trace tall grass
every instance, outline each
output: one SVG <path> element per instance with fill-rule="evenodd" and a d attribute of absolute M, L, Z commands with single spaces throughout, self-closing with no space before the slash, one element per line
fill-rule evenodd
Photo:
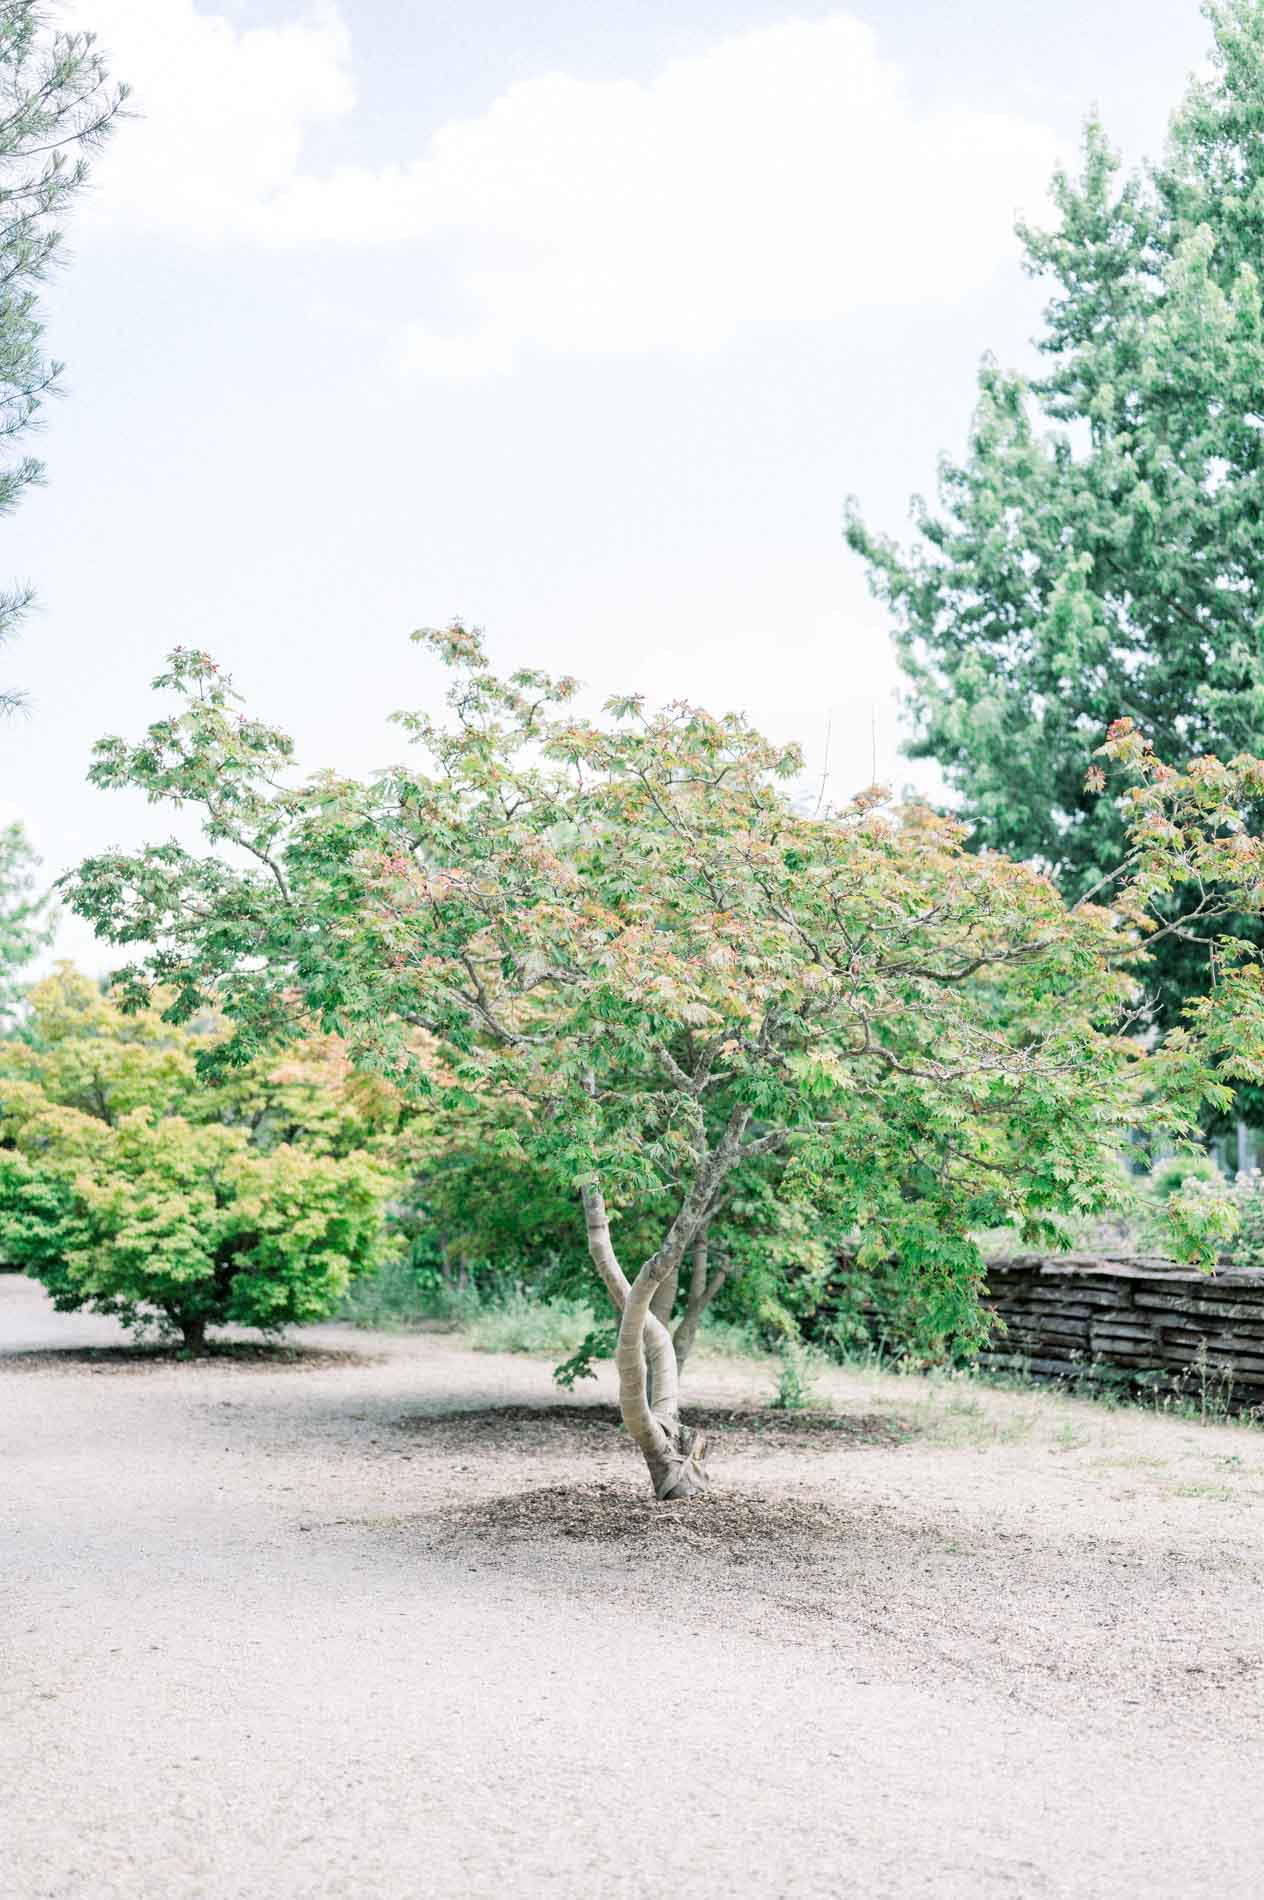
<path fill-rule="evenodd" d="M 573 1353 L 596 1323 L 593 1311 L 586 1303 L 566 1299 L 536 1300 L 519 1288 L 511 1291 L 494 1303 L 486 1303 L 461 1326 L 466 1342 L 475 1350 L 489 1352 L 561 1354 Z"/>
<path fill-rule="evenodd" d="M 337 1316 L 348 1323 L 367 1329 L 397 1331 L 428 1324 L 445 1324 L 452 1327 L 464 1325 L 483 1307 L 483 1297 L 473 1284 L 461 1287 L 430 1270 L 419 1273 L 411 1261 L 404 1257 L 386 1264 L 375 1276 L 352 1284 Z"/>

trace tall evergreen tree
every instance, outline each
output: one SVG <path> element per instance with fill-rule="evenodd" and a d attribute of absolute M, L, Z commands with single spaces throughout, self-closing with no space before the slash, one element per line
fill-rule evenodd
<path fill-rule="evenodd" d="M 913 756 L 937 760 L 975 826 L 975 843 L 1046 861 L 1070 898 L 1081 896 L 1118 857 L 1125 821 L 1118 801 L 1097 797 L 1088 762 L 1111 721 L 1130 715 L 1168 758 L 1264 749 L 1264 0 L 1231 0 L 1205 7 L 1215 38 L 1212 76 L 1191 85 L 1173 121 L 1164 161 L 1125 181 L 1099 122 L 1088 123 L 1080 176 L 1056 175 L 1057 230 L 1019 226 L 1029 272 L 1052 286 L 1039 345 L 1048 369 L 1032 380 L 985 362 L 966 460 L 941 464 L 939 510 L 914 501 L 918 544 L 907 552 L 867 528 L 851 504 L 846 536 L 868 563 L 872 588 L 890 607 L 912 692 Z M 1189 936 L 1168 938 L 1157 950 L 1152 977 L 1164 1025 L 1208 982 L 1210 946 Z"/>
<path fill-rule="evenodd" d="M 58 255 L 65 211 L 87 180 L 87 154 L 105 139 L 122 106 L 127 89 L 111 85 L 92 34 L 52 31 L 43 10 L 31 0 L 0 0 L 0 514 L 9 512 L 29 485 L 42 479 L 43 464 L 15 446 L 29 435 L 44 399 L 55 390 L 63 366 L 45 353 L 39 291 Z M 0 594 L 0 643 L 9 638 L 31 599 L 30 588 L 19 587 Z M 21 695 L 0 689 L 0 710 L 10 710 Z"/>

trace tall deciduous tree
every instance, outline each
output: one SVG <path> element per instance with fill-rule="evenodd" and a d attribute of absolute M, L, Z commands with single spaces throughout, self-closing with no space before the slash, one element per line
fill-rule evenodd
<path fill-rule="evenodd" d="M 1085 764 L 1112 720 L 1131 716 L 1165 758 L 1264 750 L 1264 314 L 1260 277 L 1264 252 L 1264 5 L 1258 0 L 1207 6 L 1214 37 L 1212 76 L 1193 85 L 1174 119 L 1164 163 L 1124 181 L 1099 123 L 1088 124 L 1081 175 L 1055 177 L 1058 229 L 1020 228 L 1028 270 L 1052 289 L 1040 345 L 1046 373 L 1031 380 L 986 363 L 966 460 L 942 464 L 939 509 L 913 504 L 919 541 L 908 553 L 869 530 L 852 505 L 847 538 L 868 562 L 873 588 L 890 607 L 912 692 L 913 756 L 937 759 L 975 829 L 976 844 L 1044 861 L 1073 900 L 1118 861 L 1127 819 L 1119 804 L 1085 791 Z M 1181 1001 L 1210 982 L 1208 945 L 1172 934 L 1159 949 L 1153 971 L 1165 1028 L 1179 1020 Z"/>
<path fill-rule="evenodd" d="M 313 1015 L 347 1038 L 357 1060 L 459 1112 L 500 1104 L 504 1139 L 571 1189 L 595 1268 L 620 1319 L 616 1355 L 622 1413 L 661 1497 L 689 1497 L 704 1481 L 703 1448 L 681 1419 L 668 1287 L 706 1272 L 706 1238 L 742 1182 L 776 1157 L 775 1194 L 787 1205 L 822 1203 L 861 1239 L 862 1260 L 895 1258 L 911 1279 L 969 1307 L 982 1278 L 974 1230 L 1011 1223 L 1032 1243 L 1057 1242 L 1059 1216 L 1099 1210 L 1115 1194 L 1117 1145 L 1147 1092 L 1155 1126 L 1187 1128 L 1209 1095 L 1224 1094 L 1204 1059 L 1233 1008 L 1232 1063 L 1260 1067 L 1264 1022 L 1254 967 L 1224 984 L 1206 1020 L 1150 1058 L 1121 1025 L 1137 985 L 1126 969 L 1176 874 L 1203 880 L 1208 915 L 1225 883 L 1259 900 L 1261 849 L 1242 829 L 1235 800 L 1264 782 L 1264 768 L 1244 764 L 1218 779 L 1166 777 L 1139 751 L 1135 859 L 1109 904 L 1070 907 L 1037 870 L 964 849 L 962 827 L 922 810 L 886 811 L 876 794 L 837 812 L 806 816 L 783 789 L 799 755 L 768 743 L 743 720 L 619 698 L 595 724 L 574 711 L 575 683 L 528 670 L 498 679 L 477 635 L 459 626 L 423 637 L 455 670 L 450 722 L 401 716 L 428 762 L 372 780 L 294 779 L 289 739 L 237 710 L 227 683 L 205 655 L 180 651 L 158 685 L 180 697 L 139 743 L 102 741 L 92 777 L 201 810 L 213 853 L 198 857 L 176 842 L 88 860 L 70 882 L 71 901 L 110 941 L 152 946 L 124 980 L 139 1003 L 155 977 L 173 987 L 177 1015 L 218 1000 L 239 1025 L 218 1056 L 250 1059 L 260 1044 Z M 643 1237 L 633 1258 L 620 1251 L 622 1232 Z"/>
<path fill-rule="evenodd" d="M 6 453 L 0 463 L 0 514 L 10 512 L 28 486 L 42 478 L 43 464 L 18 446 L 29 436 L 45 398 L 57 388 L 62 365 L 46 354 L 39 295 L 61 248 L 64 213 L 88 180 L 88 154 L 105 140 L 122 107 L 127 88 L 111 85 L 92 34 L 51 31 L 45 9 L 31 0 L 0 0 L 0 443 Z M 0 593 L 0 644 L 9 638 L 32 597 L 28 587 Z M 0 709 L 11 709 L 21 694 L 2 691 Z"/>

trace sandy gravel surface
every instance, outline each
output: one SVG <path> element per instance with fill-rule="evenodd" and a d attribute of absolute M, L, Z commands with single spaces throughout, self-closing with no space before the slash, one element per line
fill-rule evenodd
<path fill-rule="evenodd" d="M 724 1899 L 881 1900 L 1136 1896 L 1254 1900 L 1264 1891 L 1264 1434 L 907 1379 L 832 1377 L 836 1420 L 762 1424 L 744 1411 L 771 1389 L 763 1367 L 702 1361 L 688 1385 L 717 1428 L 716 1493 L 696 1506 L 651 1506 L 634 1456 L 609 1421 L 607 1385 L 559 1414 L 547 1363 L 472 1354 L 448 1337 L 387 1338 L 316 1328 L 292 1362 L 180 1364 L 103 1358 L 112 1327 L 53 1316 L 30 1284 L 0 1275 L 0 1893 L 8 1900 L 590 1900 Z"/>

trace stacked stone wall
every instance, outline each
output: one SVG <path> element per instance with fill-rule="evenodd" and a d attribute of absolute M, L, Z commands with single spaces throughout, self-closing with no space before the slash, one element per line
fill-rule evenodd
<path fill-rule="evenodd" d="M 1209 1396 L 1234 1410 L 1264 1409 L 1264 1273 L 1225 1269 L 1211 1276 L 1154 1259 L 1071 1255 L 1051 1259 L 1029 1255 L 991 1261 L 988 1271 L 988 1300 L 1003 1322 L 981 1362 L 996 1369 L 1022 1369 L 1036 1377 L 1138 1385 L 1196 1398 Z"/>

